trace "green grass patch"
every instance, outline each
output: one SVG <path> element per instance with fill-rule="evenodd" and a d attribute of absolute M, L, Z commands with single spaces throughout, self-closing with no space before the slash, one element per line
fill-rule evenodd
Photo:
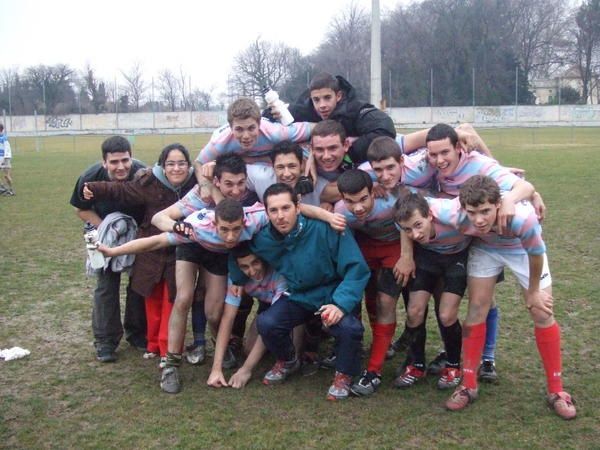
<path fill-rule="evenodd" d="M 549 210 L 544 229 L 554 284 L 555 311 L 563 331 L 564 383 L 578 401 L 579 417 L 573 422 L 560 421 L 544 405 L 545 382 L 533 335 L 533 327 L 521 299 L 516 281 L 509 275 L 496 294 L 501 313 L 497 366 L 501 381 L 499 385 L 481 387 L 479 401 L 461 413 L 448 413 L 442 406 L 449 393 L 437 391 L 433 377 L 405 392 L 390 387 L 401 356 L 385 363 L 384 384 L 374 397 L 332 404 L 324 400 L 333 373 L 322 370 L 311 378 L 296 377 L 276 388 L 263 387 L 255 378 L 243 391 L 209 389 L 206 384 L 211 361 L 201 367 L 183 366 L 184 391 L 177 396 L 163 395 L 158 386 L 159 372 L 154 361 L 143 361 L 140 353 L 122 344 L 117 364 L 101 365 L 94 360 L 90 321 L 93 280 L 84 277 L 84 248 L 80 223 L 68 202 L 76 177 L 89 165 L 99 159 L 102 136 L 63 136 L 36 140 L 32 138 L 13 139 L 16 198 L 0 197 L 0 348 L 18 345 L 33 353 L 20 361 L 0 362 L 0 448 L 428 448 L 432 447 L 547 448 L 597 448 L 600 441 L 600 387 L 597 326 L 600 322 L 600 227 L 600 213 L 595 200 L 600 197 L 598 178 L 600 128 L 536 129 L 492 129 L 481 132 L 497 158 L 508 166 L 522 167 L 544 197 Z M 134 156 L 148 163 L 153 163 L 164 145 L 178 140 L 195 155 L 209 135 L 134 136 Z M 428 358 L 433 358 L 441 344 L 434 321 L 429 318 Z M 259 377 L 272 361 L 267 359 L 256 373 Z M 403 322 L 404 312 L 399 310 L 399 323 Z M 467 306 L 463 301 L 461 318 Z"/>

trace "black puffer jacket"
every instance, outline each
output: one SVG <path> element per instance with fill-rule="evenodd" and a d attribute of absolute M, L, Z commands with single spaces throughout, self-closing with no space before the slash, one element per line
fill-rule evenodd
<path fill-rule="evenodd" d="M 357 137 L 348 151 L 353 163 L 358 164 L 366 161 L 367 150 L 372 140 L 379 136 L 396 137 L 396 131 L 392 120 L 387 114 L 368 103 L 357 100 L 355 88 L 342 76 L 336 75 L 343 95 L 329 118 L 341 122 L 348 136 Z M 289 109 L 296 122 L 318 122 L 322 120 L 313 106 L 310 96 L 310 91 L 306 89 L 295 103 L 290 105 Z M 273 121 L 268 108 L 263 112 L 264 116 Z"/>

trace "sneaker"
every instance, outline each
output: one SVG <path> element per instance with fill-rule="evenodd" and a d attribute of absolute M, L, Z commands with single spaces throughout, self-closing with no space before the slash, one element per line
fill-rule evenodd
<path fill-rule="evenodd" d="M 327 396 L 327 400 L 334 401 L 343 400 L 349 397 L 350 389 L 350 385 L 352 380 L 350 376 L 336 371 L 333 382 L 328 391 Z"/>
<path fill-rule="evenodd" d="M 445 405 L 447 409 L 453 411 L 457 411 L 463 409 L 471 403 L 474 402 L 478 395 L 478 389 L 471 389 L 467 388 L 462 385 L 459 385 L 448 400 L 447 400 Z"/>
<path fill-rule="evenodd" d="M 408 365 L 405 370 L 405 372 L 394 380 L 394 386 L 398 388 L 408 388 L 414 385 L 418 381 L 424 379 L 426 375 L 425 371 L 416 367 L 412 365 Z"/>
<path fill-rule="evenodd" d="M 265 375 L 262 381 L 264 385 L 273 385 L 281 383 L 291 375 L 299 370 L 300 366 L 300 360 L 297 358 L 291 361 L 277 360 L 275 364 Z"/>
<path fill-rule="evenodd" d="M 332 369 L 335 369 L 336 362 L 336 358 L 337 358 L 334 352 L 332 351 L 328 356 L 322 359 L 320 363 L 321 367 Z"/>
<path fill-rule="evenodd" d="M 441 371 L 441 376 L 438 381 L 437 384 L 438 389 L 449 389 L 457 387 L 459 385 L 461 378 L 461 371 L 457 368 L 446 367 Z"/>
<path fill-rule="evenodd" d="M 158 368 L 161 370 L 165 368 L 167 363 L 167 357 L 165 356 L 166 357 L 162 357 L 161 356 L 160 361 L 158 365 Z"/>
<path fill-rule="evenodd" d="M 181 383 L 177 367 L 169 366 L 171 367 L 165 367 L 162 371 L 160 386 L 163 391 L 170 394 L 178 394 L 181 390 Z"/>
<path fill-rule="evenodd" d="M 488 360 L 483 360 L 479 368 L 478 375 L 478 379 L 490 383 L 497 383 L 498 379 L 494 361 Z"/>
<path fill-rule="evenodd" d="M 107 348 L 103 347 L 105 348 L 101 348 L 97 349 L 96 355 L 96 359 L 100 362 L 104 363 L 108 363 L 115 362 L 117 359 L 115 352 L 113 349 Z"/>
<path fill-rule="evenodd" d="M 403 352 L 407 350 L 410 344 L 409 340 L 409 336 L 405 328 L 400 337 L 395 341 L 391 345 L 395 353 L 396 352 Z"/>
<path fill-rule="evenodd" d="M 222 366 L 223 369 L 232 369 L 236 367 L 237 367 L 238 362 L 236 357 L 230 345 L 228 345 L 223 359 Z"/>
<path fill-rule="evenodd" d="M 368 396 L 372 394 L 377 390 L 381 383 L 381 376 L 374 372 L 369 371 L 365 370 L 362 375 L 358 382 L 351 385 L 350 389 L 351 393 L 357 396 Z"/>
<path fill-rule="evenodd" d="M 143 359 L 153 359 L 159 356 L 159 354 L 154 352 L 146 352 L 142 355 Z"/>
<path fill-rule="evenodd" d="M 302 356 L 301 369 L 301 374 L 304 376 L 309 376 L 313 375 L 318 371 L 320 364 L 317 352 L 304 352 Z"/>
<path fill-rule="evenodd" d="M 400 376 L 405 372 L 407 367 L 412 364 L 412 357 L 409 352 L 406 356 L 402 363 L 396 368 L 395 373 L 395 377 L 399 377 Z"/>
<path fill-rule="evenodd" d="M 441 375 L 443 370 L 446 366 L 447 360 L 447 355 L 445 351 L 441 351 L 429 364 L 427 369 L 427 373 L 431 375 Z"/>
<path fill-rule="evenodd" d="M 557 393 L 549 394 L 547 398 L 548 406 L 553 409 L 556 414 L 563 419 L 568 420 L 575 418 L 576 416 L 575 400 L 565 391 Z"/>
<path fill-rule="evenodd" d="M 206 354 L 205 345 L 201 344 L 193 344 L 186 347 L 186 353 L 185 358 L 188 363 L 194 365 L 198 365 L 202 364 L 205 360 Z"/>

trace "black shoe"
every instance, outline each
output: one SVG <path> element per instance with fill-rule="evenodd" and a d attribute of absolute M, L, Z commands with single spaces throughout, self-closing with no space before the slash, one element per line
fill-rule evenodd
<path fill-rule="evenodd" d="M 447 355 L 445 351 L 441 351 L 429 364 L 426 372 L 430 375 L 441 375 L 442 371 L 446 367 L 447 359 Z"/>
<path fill-rule="evenodd" d="M 478 374 L 478 379 L 490 383 L 497 383 L 498 377 L 496 370 L 494 361 L 488 360 L 483 360 L 480 366 Z"/>
<path fill-rule="evenodd" d="M 318 370 L 320 366 L 320 362 L 317 354 L 313 352 L 304 352 L 301 359 L 302 363 L 300 371 L 301 371 L 302 376 L 310 376 L 315 374 Z"/>
<path fill-rule="evenodd" d="M 115 362 L 117 359 L 116 353 L 113 349 L 106 347 L 102 347 L 96 350 L 96 359 L 101 362 L 106 363 Z"/>

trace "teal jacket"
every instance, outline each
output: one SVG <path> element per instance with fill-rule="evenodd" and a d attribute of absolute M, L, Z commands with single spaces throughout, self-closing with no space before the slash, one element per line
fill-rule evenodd
<path fill-rule="evenodd" d="M 296 226 L 288 235 L 282 235 L 270 224 L 259 232 L 251 243 L 251 250 L 287 279 L 289 299 L 299 303 L 308 310 L 316 310 L 325 304 L 335 304 L 347 314 L 351 313 L 360 303 L 370 275 L 370 271 L 350 231 L 341 234 L 333 230 L 327 223 L 299 216 Z M 234 284 L 244 284 L 245 278 L 231 257 L 230 259 L 230 276 Z"/>

